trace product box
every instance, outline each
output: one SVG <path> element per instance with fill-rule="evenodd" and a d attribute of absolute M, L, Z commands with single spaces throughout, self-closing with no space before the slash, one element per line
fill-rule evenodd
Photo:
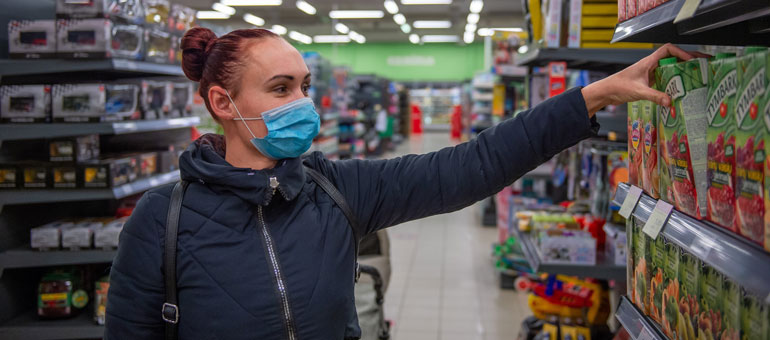
<path fill-rule="evenodd" d="M 667 58 L 661 60 L 656 72 L 657 88 L 664 90 L 672 100 L 672 107 L 659 107 L 658 116 L 660 142 L 660 158 L 659 167 L 661 172 L 660 187 L 660 198 L 672 204 L 680 211 L 699 219 L 706 216 L 707 167 L 706 156 L 707 152 L 706 135 L 707 126 L 706 105 L 706 97 L 708 93 L 708 65 L 706 59 L 699 58 L 677 64 L 675 58 Z"/>
<path fill-rule="evenodd" d="M 196 12 L 195 10 L 189 7 L 183 5 L 177 4 L 171 4 L 171 11 L 169 21 L 169 31 L 179 33 L 183 33 L 195 26 Z"/>
<path fill-rule="evenodd" d="M 146 49 L 145 60 L 149 62 L 171 64 L 175 63 L 175 58 L 172 47 L 172 38 L 170 34 L 164 31 L 157 29 L 147 29 L 144 33 L 144 42 Z"/>
<path fill-rule="evenodd" d="M 51 162 L 81 162 L 98 158 L 100 151 L 100 142 L 99 135 L 87 135 L 81 136 L 57 139 L 49 142 L 49 158 Z"/>
<path fill-rule="evenodd" d="M 139 178 L 144 178 L 152 176 L 158 173 L 158 153 L 154 152 L 150 152 L 146 153 L 137 154 L 137 165 L 139 169 Z"/>
<path fill-rule="evenodd" d="M 115 158 L 107 158 L 97 161 L 87 162 L 79 165 L 82 182 L 82 187 L 87 188 L 106 188 L 119 186 L 130 182 L 134 180 L 138 177 L 137 157 L 123 157 L 119 156 Z"/>
<path fill-rule="evenodd" d="M 128 217 L 124 217 L 105 224 L 103 228 L 96 229 L 94 236 L 94 247 L 100 249 L 113 249 L 118 247 L 119 239 L 120 232 L 121 232 L 125 223 L 128 219 Z"/>
<path fill-rule="evenodd" d="M 172 9 L 168 0 L 142 0 L 143 8 L 145 16 L 145 21 L 148 26 L 156 27 L 162 29 L 166 29 L 169 23 L 169 16 Z"/>
<path fill-rule="evenodd" d="M 22 177 L 19 169 L 17 166 L 8 164 L 0 164 L 0 189 L 16 189 L 21 187 L 20 181 Z"/>
<path fill-rule="evenodd" d="M 77 168 L 73 165 L 63 165 L 61 166 L 52 166 L 51 169 L 52 187 L 57 189 L 68 188 L 76 188 L 78 183 L 77 178 Z"/>
<path fill-rule="evenodd" d="M 635 224 L 633 239 L 634 243 L 634 283 L 633 283 L 635 291 L 634 301 L 642 312 L 650 316 L 650 304 L 649 300 L 650 296 L 648 287 L 651 275 L 648 265 L 651 261 L 650 254 L 651 244 L 649 236 L 642 232 L 642 225 Z"/>
<path fill-rule="evenodd" d="M 173 93 L 173 87 L 171 82 L 167 81 L 162 81 L 142 80 L 141 83 L 140 105 L 143 115 L 143 119 L 163 119 L 168 117 L 171 109 L 171 104 Z"/>
<path fill-rule="evenodd" d="M 763 303 L 762 299 L 744 290 L 743 293 L 743 302 L 741 310 L 741 321 L 742 339 L 766 339 L 765 330 L 767 323 L 767 306 Z"/>
<path fill-rule="evenodd" d="M 172 82 L 172 93 L 169 117 L 180 117 L 192 115 L 192 111 L 194 95 L 194 84 L 191 82 Z"/>
<path fill-rule="evenodd" d="M 56 56 L 56 22 L 53 20 L 11 20 L 8 24 L 8 37 L 9 57 L 13 59 L 29 59 L 52 58 Z"/>
<path fill-rule="evenodd" d="M 641 121 L 643 133 L 642 141 L 643 145 L 643 166 L 641 170 L 641 180 L 644 191 L 654 198 L 659 198 L 659 182 L 660 180 L 658 168 L 658 143 L 657 120 L 657 105 L 649 101 L 641 101 Z"/>
<path fill-rule="evenodd" d="M 51 103 L 51 85 L 6 85 L 0 87 L 0 123 L 42 123 L 50 121 Z"/>
<path fill-rule="evenodd" d="M 59 84 L 53 86 L 52 107 L 53 122 L 86 122 L 117 121 L 140 118 L 140 113 L 138 99 L 139 87 L 134 84 Z"/>
<path fill-rule="evenodd" d="M 625 230 L 621 230 L 605 225 L 605 231 L 607 235 L 606 245 L 607 249 L 607 254 L 612 257 L 613 261 L 616 265 L 626 265 L 627 261 L 628 242 L 628 238 Z"/>
<path fill-rule="evenodd" d="M 634 17 L 637 16 L 638 4 L 638 0 L 626 0 L 626 17 L 629 19 Z"/>
<path fill-rule="evenodd" d="M 88 249 L 92 248 L 94 237 L 94 231 L 103 227 L 102 223 L 93 221 L 81 221 L 68 228 L 62 230 L 62 248 L 73 250 Z"/>
<path fill-rule="evenodd" d="M 539 248 L 543 262 L 554 263 L 581 264 L 594 265 L 596 262 L 596 240 L 589 234 L 585 232 L 577 230 L 549 230 L 540 232 L 539 241 Z"/>
<path fill-rule="evenodd" d="M 584 13 L 585 7 L 590 6 L 591 5 L 583 5 L 583 0 L 569 0 L 569 10 L 568 14 L 569 20 L 568 32 L 567 47 L 574 48 L 580 48 L 581 38 L 581 21 L 582 15 L 588 14 L 590 13 Z M 612 15 L 615 15 L 617 10 L 614 8 Z"/>
<path fill-rule="evenodd" d="M 629 270 L 626 270 L 626 295 L 632 303 L 636 303 L 635 298 L 635 283 L 634 279 L 635 261 L 635 225 L 635 218 L 632 217 L 626 220 L 626 229 L 628 249 L 627 254 L 627 260 L 626 265 Z"/>
<path fill-rule="evenodd" d="M 60 19 L 75 19 L 98 18 L 111 18 L 120 22 L 137 24 L 141 24 L 144 20 L 143 9 L 139 0 L 91 0 L 87 1 L 73 0 L 56 0 L 56 16 Z"/>
<path fill-rule="evenodd" d="M 764 175 L 765 147 L 764 118 L 758 113 L 762 97 L 766 91 L 768 80 L 768 73 L 766 69 L 767 59 L 767 48 L 746 48 L 746 54 L 738 59 L 737 75 L 738 87 L 735 108 L 735 117 L 737 125 L 736 140 L 736 179 L 737 187 L 736 212 L 736 220 L 737 228 L 741 235 L 756 243 L 763 244 L 765 236 L 764 227 Z"/>
<path fill-rule="evenodd" d="M 649 316 L 658 323 L 662 323 L 663 297 L 664 289 L 668 286 L 665 275 L 666 267 L 666 242 L 664 237 L 659 237 L 654 240 L 650 239 L 648 246 L 648 251 L 650 255 L 650 261 L 648 265 L 650 268 L 650 279 L 648 297 L 649 295 Z"/>
<path fill-rule="evenodd" d="M 52 250 L 60 248 L 61 242 L 62 229 L 66 229 L 74 226 L 74 223 L 66 221 L 59 221 L 30 229 L 30 240 L 32 248 L 42 250 Z"/>
<path fill-rule="evenodd" d="M 679 278 L 679 273 L 681 250 L 674 242 L 665 242 L 665 260 L 666 262 L 663 274 L 664 278 L 664 286 L 661 301 L 661 319 L 660 323 L 665 334 L 670 338 L 676 338 L 677 331 L 679 326 L 679 306 L 680 296 L 679 291 L 680 287 Z M 662 237 L 658 237 L 660 240 Z"/>
<path fill-rule="evenodd" d="M 642 187 L 642 182 L 641 178 L 643 171 L 643 153 L 642 148 L 643 130 L 641 117 L 640 102 L 637 101 L 628 103 L 628 143 L 629 165 L 629 184 Z"/>
<path fill-rule="evenodd" d="M 708 220 L 735 231 L 735 143 L 736 127 L 734 111 L 735 107 L 735 96 L 737 92 L 737 79 L 736 60 L 733 54 L 720 53 L 715 60 L 709 62 L 709 88 L 707 106 L 708 124 L 707 135 L 708 149 L 707 160 L 708 168 L 707 173 L 708 181 L 707 202 L 708 206 L 707 213 Z"/>
<path fill-rule="evenodd" d="M 61 19 L 57 21 L 57 55 L 62 58 L 91 59 L 100 59 L 109 57 L 110 42 L 112 23 L 107 19 Z"/>
<path fill-rule="evenodd" d="M 562 14 L 563 0 L 551 0 L 546 2 L 547 6 L 545 14 L 545 24 L 544 31 L 545 45 L 548 47 L 561 47 L 563 32 Z"/>
<path fill-rule="evenodd" d="M 112 26 L 110 34 L 110 41 L 108 57 L 113 57 L 137 60 L 142 60 L 145 54 L 144 50 L 145 46 L 144 35 L 144 30 L 141 26 L 135 25 L 124 25 L 116 24 Z"/>
<path fill-rule="evenodd" d="M 722 320 L 723 328 L 721 339 L 730 340 L 739 340 L 741 331 L 741 317 L 742 293 L 740 285 L 738 284 L 728 277 L 724 277 L 723 294 L 723 316 Z"/>
<path fill-rule="evenodd" d="M 680 285 L 679 292 L 680 296 L 679 305 L 679 324 L 677 328 L 677 333 L 680 339 L 696 339 L 695 333 L 698 328 L 698 324 L 700 300 L 700 275 L 702 264 L 697 257 L 682 250 L 679 265 L 679 277 Z"/>
<path fill-rule="evenodd" d="M 618 0 L 617 4 L 618 12 L 618 22 L 622 22 L 628 19 L 629 18 L 627 14 L 626 5 L 626 0 Z"/>
<path fill-rule="evenodd" d="M 701 312 L 699 318 L 699 325 L 698 334 L 703 334 L 705 338 L 709 338 L 718 339 L 721 332 L 721 325 L 723 305 L 723 296 L 724 276 L 715 269 L 709 266 L 705 263 L 702 263 L 701 276 L 701 299 L 700 306 Z"/>
<path fill-rule="evenodd" d="M 158 173 L 165 173 L 173 171 L 179 169 L 179 157 L 182 151 L 183 150 L 173 150 L 158 151 Z"/>
<path fill-rule="evenodd" d="M 40 164 L 31 162 L 20 164 L 20 168 L 23 174 L 22 187 L 26 189 L 41 188 L 47 188 L 49 185 L 49 175 L 48 168 L 44 164 Z"/>

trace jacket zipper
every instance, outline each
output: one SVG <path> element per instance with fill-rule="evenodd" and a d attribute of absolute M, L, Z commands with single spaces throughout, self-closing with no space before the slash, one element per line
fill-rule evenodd
<path fill-rule="evenodd" d="M 259 205 L 258 208 L 258 215 L 261 225 L 262 233 L 268 254 L 268 259 L 272 267 L 274 277 L 276 281 L 277 288 L 280 298 L 280 302 L 288 337 L 289 340 L 297 340 L 294 320 L 289 303 L 287 289 L 278 261 L 278 257 L 273 240 L 264 219 L 263 206 Z M 270 177 L 270 185 L 273 189 L 274 193 L 278 185 L 277 177 Z"/>

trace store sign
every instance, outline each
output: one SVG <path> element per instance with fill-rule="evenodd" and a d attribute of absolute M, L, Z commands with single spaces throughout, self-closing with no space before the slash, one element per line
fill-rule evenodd
<path fill-rule="evenodd" d="M 392 66 L 435 66 L 436 62 L 434 56 L 427 56 L 411 55 L 409 56 L 389 56 L 387 59 L 387 65 Z"/>

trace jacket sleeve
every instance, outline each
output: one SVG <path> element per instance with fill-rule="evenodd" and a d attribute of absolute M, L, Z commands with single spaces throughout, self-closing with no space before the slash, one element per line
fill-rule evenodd
<path fill-rule="evenodd" d="M 161 310 L 165 297 L 164 284 L 162 270 L 161 225 L 153 215 L 153 210 L 160 206 L 168 206 L 168 200 L 156 193 L 146 193 L 138 203 L 131 217 L 124 226 L 120 235 L 118 251 L 111 269 L 104 337 L 107 340 L 134 339 L 164 339 L 164 325 L 161 315 Z"/>
<path fill-rule="evenodd" d="M 347 198 L 363 225 L 362 235 L 407 221 L 441 213 L 456 211 L 492 195 L 563 150 L 599 132 L 595 118 L 589 119 L 584 99 L 578 87 L 542 103 L 536 107 L 481 133 L 477 138 L 457 146 L 422 155 L 410 155 L 388 160 L 350 160 L 333 162 L 330 169 L 338 187 Z"/>

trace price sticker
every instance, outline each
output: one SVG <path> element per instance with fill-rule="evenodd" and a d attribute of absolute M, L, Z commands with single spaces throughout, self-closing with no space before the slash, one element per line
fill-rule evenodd
<path fill-rule="evenodd" d="M 653 211 L 645 224 L 643 228 L 643 232 L 650 236 L 651 238 L 656 239 L 671 213 L 673 207 L 672 205 L 661 200 L 659 200 L 656 205 Z"/>
<path fill-rule="evenodd" d="M 639 201 L 642 193 L 642 189 L 636 186 L 632 186 L 628 191 L 619 211 L 619 214 L 625 218 L 628 219 Z"/>

